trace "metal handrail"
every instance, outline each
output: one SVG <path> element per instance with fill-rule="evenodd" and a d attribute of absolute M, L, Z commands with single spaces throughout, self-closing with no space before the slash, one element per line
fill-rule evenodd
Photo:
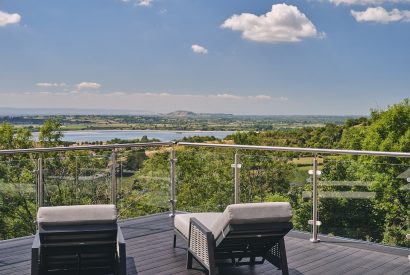
<path fill-rule="evenodd" d="M 36 153 L 59 152 L 71 151 L 90 150 L 100 150 L 107 149 L 105 150 L 124 148 L 150 147 L 172 146 L 176 143 L 172 142 L 148 142 L 146 143 L 135 143 L 117 144 L 95 145 L 74 146 L 66 147 L 60 147 L 38 148 L 20 149 L 0 150 L 0 155 L 22 154 L 29 153 Z"/>
<path fill-rule="evenodd" d="M 361 155 L 376 156 L 399 157 L 410 158 L 410 152 L 394 152 L 378 151 L 356 150 L 333 149 L 313 148 L 289 147 L 268 146 L 248 145 L 221 144 L 205 143 L 177 142 L 176 144 L 181 146 L 200 147 L 227 148 L 250 150 L 262 150 L 273 151 L 290 152 L 311 153 L 340 154 Z M 0 150 L 0 155 L 20 154 L 31 153 L 62 152 L 67 151 L 94 150 L 104 150 L 124 148 L 151 147 L 171 146 L 175 144 L 175 142 L 168 141 L 166 142 L 131 143 L 121 144 L 91 145 L 63 147 L 36 148 Z"/>
<path fill-rule="evenodd" d="M 292 152 L 309 153 L 318 154 L 322 153 L 327 154 L 338 154 L 361 155 L 374 156 L 397 157 L 410 158 L 410 152 L 392 152 L 380 151 L 352 150 L 334 149 L 312 148 L 288 147 L 267 146 L 247 145 L 222 144 L 202 143 L 178 142 L 177 144 L 182 146 L 199 147 L 225 148 L 241 149 L 250 150 L 265 150 L 269 151 Z"/>

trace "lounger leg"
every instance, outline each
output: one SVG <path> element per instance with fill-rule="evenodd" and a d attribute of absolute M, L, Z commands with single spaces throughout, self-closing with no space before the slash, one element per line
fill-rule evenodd
<path fill-rule="evenodd" d="M 31 275 L 38 275 L 39 273 L 39 263 L 38 265 L 39 258 L 39 254 L 38 249 L 32 249 L 31 267 Z"/>
<path fill-rule="evenodd" d="M 118 225 L 117 236 L 117 261 L 118 259 L 117 266 L 117 273 L 115 274 L 122 275 L 126 275 L 127 272 L 126 267 L 126 246 L 124 238 L 120 227 Z"/>
<path fill-rule="evenodd" d="M 173 248 L 177 247 L 176 246 L 176 235 L 174 232 L 173 241 Z"/>
<path fill-rule="evenodd" d="M 39 271 L 40 265 L 39 267 L 40 248 L 40 242 L 39 235 L 38 232 L 35 236 L 32 247 L 31 254 L 31 275 L 38 275 L 40 270 Z"/>
<path fill-rule="evenodd" d="M 287 259 L 285 246 L 284 237 L 279 241 L 279 246 L 281 258 L 281 265 L 282 273 L 283 275 L 287 275 L 289 274 L 288 269 Z"/>
<path fill-rule="evenodd" d="M 255 265 L 255 256 L 251 256 L 250 259 L 250 263 L 251 265 Z"/>
<path fill-rule="evenodd" d="M 192 255 L 189 251 L 188 249 L 187 254 L 187 269 L 192 269 L 193 256 Z"/>
<path fill-rule="evenodd" d="M 216 269 L 215 265 L 211 265 L 209 270 L 208 273 L 210 275 L 216 275 Z"/>

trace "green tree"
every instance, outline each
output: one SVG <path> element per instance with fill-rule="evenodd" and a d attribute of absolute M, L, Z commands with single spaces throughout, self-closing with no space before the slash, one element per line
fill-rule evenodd
<path fill-rule="evenodd" d="M 403 192 L 402 187 L 408 183 L 404 180 L 396 177 L 410 166 L 410 160 L 407 158 L 363 158 L 360 159 L 370 163 L 369 168 L 366 172 L 372 174 L 375 181 L 373 188 L 378 194 L 376 208 L 379 211 L 384 213 L 384 233 L 383 242 L 390 244 L 394 244 L 405 245 L 406 240 L 405 235 L 410 228 L 410 222 L 409 218 L 410 210 L 410 195 L 408 191 Z M 392 105 L 386 110 L 373 111 L 371 115 L 371 124 L 368 129 L 368 133 L 363 141 L 362 148 L 366 150 L 394 151 L 403 152 L 410 152 L 410 107 L 409 100 L 405 99 L 400 103 Z"/>
<path fill-rule="evenodd" d="M 138 150 L 134 150 L 130 152 L 129 153 L 126 157 L 126 161 L 123 163 L 124 169 L 134 171 L 139 170 L 142 166 L 145 159 L 147 158 L 144 149 L 140 149 Z"/>
<path fill-rule="evenodd" d="M 368 223 L 367 227 L 374 232 L 365 232 L 370 235 L 370 239 L 382 241 L 387 244 L 406 246 L 406 240 L 405 235 L 410 228 L 410 193 L 403 187 L 408 183 L 404 180 L 397 178 L 398 175 L 410 168 L 410 160 L 405 158 L 377 157 L 362 156 L 347 158 L 350 164 L 345 169 L 350 172 L 341 178 L 346 179 L 353 177 L 359 180 L 371 182 L 370 191 L 376 192 L 376 198 L 371 201 L 371 207 L 367 204 L 355 205 L 351 202 L 336 207 L 354 213 Z M 362 150 L 385 151 L 410 152 L 410 109 L 409 100 L 405 98 L 402 102 L 390 106 L 385 110 L 372 110 L 369 122 L 360 124 L 352 123 L 351 127 L 345 128 L 340 143 L 341 148 Z M 352 227 L 361 222 L 351 221 L 344 224 Z M 337 178 L 337 174 L 327 173 L 331 179 Z M 359 215 L 357 208 L 364 211 Z"/>
<path fill-rule="evenodd" d="M 39 138 L 40 143 L 41 142 L 42 146 L 48 147 L 52 147 L 61 145 L 62 143 L 63 134 L 61 130 L 61 126 L 62 126 L 60 121 L 56 119 L 49 119 L 44 122 L 44 124 L 40 127 Z"/>

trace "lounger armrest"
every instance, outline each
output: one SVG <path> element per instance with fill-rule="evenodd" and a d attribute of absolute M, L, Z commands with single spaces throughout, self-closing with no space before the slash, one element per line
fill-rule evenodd
<path fill-rule="evenodd" d="M 211 230 L 202 224 L 199 220 L 195 218 L 191 218 L 190 221 L 188 248 L 189 252 L 191 252 L 196 259 L 209 270 L 211 268 L 215 265 L 215 259 L 214 255 L 215 245 L 214 237 Z"/>
<path fill-rule="evenodd" d="M 125 242 L 122 231 L 119 225 L 118 224 L 117 235 L 117 242 L 120 244 L 124 244 L 125 246 Z"/>
<path fill-rule="evenodd" d="M 31 274 L 34 275 L 38 275 L 39 273 L 39 264 L 40 246 L 40 240 L 39 233 L 37 232 L 34 237 L 32 246 L 31 251 Z"/>
<path fill-rule="evenodd" d="M 40 249 L 40 239 L 39 234 L 37 231 L 36 233 L 33 240 L 32 249 Z"/>
<path fill-rule="evenodd" d="M 118 224 L 117 235 L 117 261 L 118 259 L 117 266 L 117 274 L 124 275 L 126 274 L 126 248 L 125 241 L 123 236 L 122 231 L 119 225 Z"/>
<path fill-rule="evenodd" d="M 190 228 L 193 225 L 195 225 L 201 232 L 205 234 L 210 233 L 212 233 L 212 231 L 203 224 L 196 218 L 195 217 L 191 217 L 190 222 Z"/>

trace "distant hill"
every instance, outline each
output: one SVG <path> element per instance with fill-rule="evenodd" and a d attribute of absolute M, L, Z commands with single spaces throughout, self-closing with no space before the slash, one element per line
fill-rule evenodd
<path fill-rule="evenodd" d="M 177 111 L 172 112 L 165 114 L 163 114 L 163 116 L 178 117 L 198 117 L 202 118 L 213 117 L 229 117 L 234 116 L 233 114 L 223 113 L 197 113 L 190 111 L 179 110 Z"/>
<path fill-rule="evenodd" d="M 179 111 L 170 112 L 172 113 L 167 113 L 166 116 L 182 117 L 191 116 L 198 116 L 198 114 L 190 111 L 177 110 Z"/>

